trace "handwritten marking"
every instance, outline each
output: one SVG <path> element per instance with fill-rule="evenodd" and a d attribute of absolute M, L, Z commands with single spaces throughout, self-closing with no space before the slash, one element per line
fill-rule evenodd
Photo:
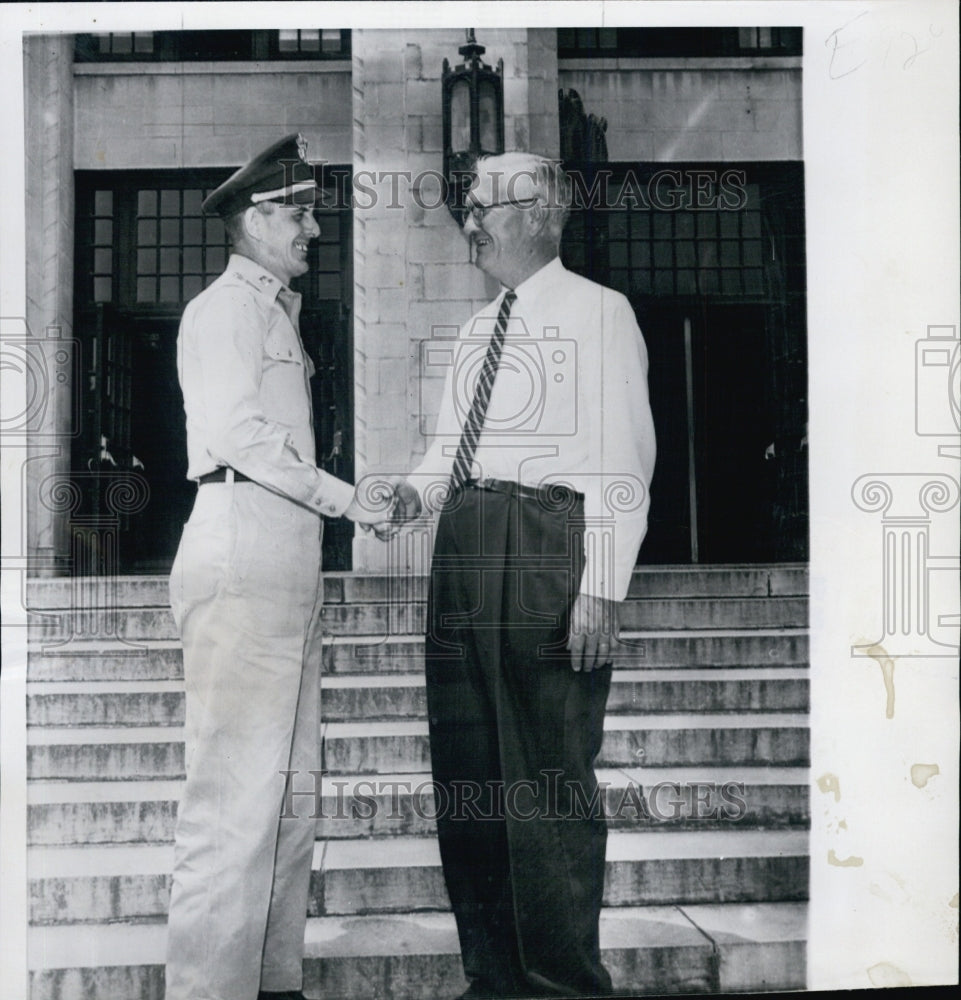
<path fill-rule="evenodd" d="M 831 32 L 825 40 L 825 46 L 833 45 L 830 58 L 829 73 L 830 78 L 835 80 L 840 79 L 854 72 L 867 62 L 867 56 L 854 66 L 842 72 L 835 72 L 835 61 L 841 48 L 846 47 L 861 40 L 856 38 L 854 43 L 846 42 L 842 45 L 839 35 L 856 22 L 869 15 L 869 11 L 864 11 L 853 19 Z"/>
<path fill-rule="evenodd" d="M 828 34 L 823 44 L 830 49 L 828 73 L 831 80 L 839 80 L 857 71 L 871 60 L 873 50 L 884 49 L 881 64 L 882 68 L 886 67 L 892 51 L 896 47 L 906 54 L 901 62 L 901 70 L 906 71 L 912 69 L 919 56 L 930 50 L 931 45 L 922 45 L 916 34 L 891 24 L 879 23 L 872 11 L 863 11 L 858 15 Z M 927 31 L 929 39 L 936 40 L 942 36 L 943 28 L 939 25 L 929 23 Z M 858 62 L 850 63 L 856 57 L 855 53 L 864 55 Z M 855 51 L 850 53 L 843 52 L 848 48 Z"/>
<path fill-rule="evenodd" d="M 861 867 L 864 863 L 863 857 L 853 856 L 843 859 L 839 859 L 836 854 L 835 850 L 831 848 L 828 853 L 828 863 L 833 866 L 842 867 Z"/>
<path fill-rule="evenodd" d="M 817 784 L 820 791 L 825 794 L 833 792 L 834 796 L 836 802 L 840 800 L 840 786 L 838 777 L 832 773 L 826 773 L 817 779 Z"/>
<path fill-rule="evenodd" d="M 924 788 L 929 780 L 940 773 L 939 765 L 935 764 L 914 764 L 911 768 L 911 779 L 913 784 L 918 788 Z"/>

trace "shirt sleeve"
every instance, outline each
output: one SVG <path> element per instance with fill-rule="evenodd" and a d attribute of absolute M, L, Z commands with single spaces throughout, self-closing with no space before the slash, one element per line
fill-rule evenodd
<path fill-rule="evenodd" d="M 260 394 L 263 365 L 264 318 L 253 299 L 234 289 L 223 289 L 205 299 L 201 308 L 185 315 L 183 331 L 183 368 L 186 379 L 191 371 L 197 372 L 199 394 L 204 411 L 205 445 L 212 457 L 264 486 L 323 515 L 340 516 L 353 500 L 354 487 L 317 468 L 312 456 L 302 457 L 293 445 L 289 430 L 266 416 Z"/>
<path fill-rule="evenodd" d="M 590 455 L 597 456 L 596 471 L 585 479 L 584 530 L 585 565 L 579 592 L 620 602 L 626 598 L 637 555 L 647 529 L 647 517 L 650 504 L 649 490 L 656 456 L 655 436 L 648 391 L 648 359 L 646 346 L 629 302 L 620 294 L 605 290 L 601 298 L 599 356 L 591 352 L 594 370 L 587 384 L 592 391 L 582 402 L 588 426 Z"/>

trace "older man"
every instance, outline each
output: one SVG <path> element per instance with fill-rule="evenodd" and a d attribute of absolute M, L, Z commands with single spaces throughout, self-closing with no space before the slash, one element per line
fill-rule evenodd
<path fill-rule="evenodd" d="M 183 640 L 186 699 L 186 783 L 178 813 L 166 967 L 166 1000 L 254 1000 L 258 998 L 302 998 L 302 956 L 315 822 L 307 809 L 297 818 L 281 818 L 286 772 L 319 769 L 319 696 L 322 515 L 343 515 L 364 523 L 384 519 L 358 502 L 354 489 L 316 466 L 309 379 L 314 369 L 298 334 L 299 297 L 288 284 L 307 270 L 308 243 L 320 233 L 313 210 L 316 187 L 302 137 L 292 134 L 261 153 L 205 199 L 204 210 L 223 217 L 233 248 L 225 272 L 185 308 L 178 344 L 178 364 L 187 420 L 188 476 L 200 485 L 171 574 L 171 604 Z"/>
<path fill-rule="evenodd" d="M 426 504 L 446 493 L 436 530 L 426 638 L 427 688 L 432 764 L 438 795 L 438 832 L 445 879 L 456 918 L 470 997 L 563 996 L 610 994 L 612 982 L 600 958 L 598 933 L 607 835 L 593 765 L 600 748 L 616 630 L 616 603 L 624 599 L 645 529 L 656 447 L 648 397 L 646 348 L 630 305 L 622 295 L 565 270 L 557 254 L 570 203 L 570 181 L 555 162 L 527 154 L 506 154 L 480 160 L 463 230 L 477 267 L 501 283 L 501 292 L 461 331 L 441 400 L 435 440 L 410 480 Z M 414 516 L 417 504 L 402 502 L 397 516 Z"/>

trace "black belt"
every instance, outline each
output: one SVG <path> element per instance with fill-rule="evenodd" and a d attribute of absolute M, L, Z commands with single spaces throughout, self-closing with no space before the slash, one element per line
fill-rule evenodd
<path fill-rule="evenodd" d="M 212 472 L 200 476 L 198 480 L 199 485 L 203 485 L 211 483 L 223 483 L 227 481 L 227 471 L 233 471 L 233 476 L 234 482 L 253 482 L 250 478 L 235 470 L 229 470 L 228 467 L 219 467 Z"/>
<path fill-rule="evenodd" d="M 465 482 L 463 488 L 496 492 L 511 496 L 542 501 L 546 500 L 553 505 L 558 502 L 583 500 L 582 494 L 562 484 L 552 483 L 545 483 L 537 487 L 533 487 L 515 482 L 496 479 L 475 479 Z"/>

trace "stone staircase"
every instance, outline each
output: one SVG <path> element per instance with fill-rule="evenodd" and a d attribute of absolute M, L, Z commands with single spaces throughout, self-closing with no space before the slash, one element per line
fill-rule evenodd
<path fill-rule="evenodd" d="M 804 987 L 809 823 L 807 573 L 803 566 L 656 567 L 637 570 L 622 620 L 624 647 L 616 665 L 598 770 L 611 825 L 601 937 L 605 959 L 618 988 L 635 993 L 783 990 Z M 182 657 L 166 603 L 166 580 L 143 578 L 32 581 L 28 698 L 28 789 L 31 1000 L 152 1000 L 163 997 L 163 958 L 173 829 L 183 772 Z M 306 932 L 305 994 L 332 1000 L 436 1000 L 464 989 L 453 918 L 449 912 L 434 834 L 422 660 L 425 580 L 408 581 L 401 601 L 387 578 L 330 573 L 326 580 L 328 641 L 323 690 L 324 781 Z"/>

